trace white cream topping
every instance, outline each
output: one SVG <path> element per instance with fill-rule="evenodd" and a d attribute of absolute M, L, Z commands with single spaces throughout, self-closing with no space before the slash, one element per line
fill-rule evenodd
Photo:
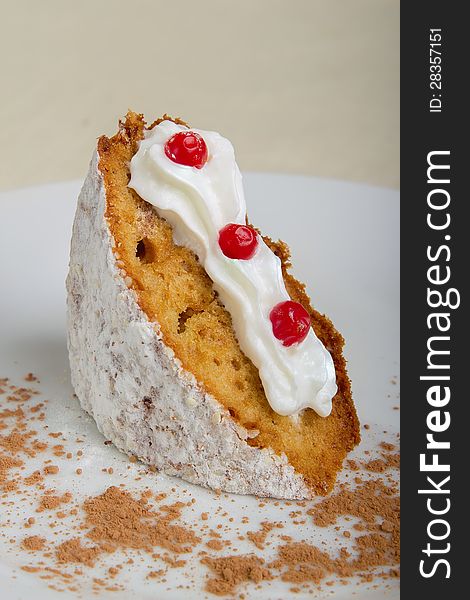
<path fill-rule="evenodd" d="M 131 162 L 131 178 L 129 184 L 143 199 L 155 207 L 158 214 L 172 225 L 174 243 L 193 249 L 211 279 L 222 303 L 231 315 L 234 329 L 241 349 L 257 368 L 269 403 L 274 411 L 281 415 L 293 415 L 310 406 L 321 416 L 330 415 L 332 400 L 337 390 L 334 364 L 331 356 L 312 329 L 301 343 L 286 347 L 273 334 L 269 314 L 276 304 L 290 299 L 283 280 L 280 260 L 258 235 L 258 246 L 254 256 L 248 260 L 237 260 L 226 258 L 218 244 L 219 230 L 229 223 L 246 224 L 246 209 L 241 174 L 235 161 L 234 151 L 230 142 L 217 133 L 191 129 L 202 136 L 208 148 L 208 162 L 200 169 L 178 164 L 167 157 L 164 150 L 165 143 L 177 132 L 188 131 L 185 127 L 166 120 L 147 132 Z"/>

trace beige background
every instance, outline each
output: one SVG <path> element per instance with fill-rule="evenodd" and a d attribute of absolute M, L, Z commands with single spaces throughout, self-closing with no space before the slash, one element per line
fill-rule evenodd
<path fill-rule="evenodd" d="M 241 169 L 302 173 L 394 187 L 399 185 L 399 0 L 205 0 L 183 1 L 135 0 L 2 0 L 2 32 L 0 39 L 2 90 L 0 104 L 2 139 L 0 146 L 0 189 L 4 189 L 84 176 L 97 135 L 114 133 L 117 119 L 130 107 L 152 120 L 166 111 L 200 128 L 218 130 L 233 141 Z"/>

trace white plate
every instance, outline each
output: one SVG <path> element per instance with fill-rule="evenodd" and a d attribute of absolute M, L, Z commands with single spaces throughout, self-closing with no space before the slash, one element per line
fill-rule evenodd
<path fill-rule="evenodd" d="M 328 314 L 347 341 L 345 350 L 360 420 L 373 425 L 362 445 L 373 445 L 372 430 L 396 433 L 399 426 L 397 377 L 399 373 L 399 207 L 397 191 L 307 177 L 249 173 L 244 176 L 250 219 L 271 237 L 285 239 L 291 246 L 296 275 L 307 284 L 314 306 Z M 43 396 L 49 400 L 46 421 L 51 431 L 62 431 L 69 440 L 84 439 L 81 478 L 74 475 L 75 461 L 62 461 L 60 475 L 49 477 L 48 484 L 64 491 L 71 488 L 76 498 L 98 493 L 124 480 L 129 488 L 139 490 L 149 484 L 157 491 L 176 489 L 171 499 L 195 497 L 197 510 L 186 515 L 189 523 L 206 510 L 216 524 L 215 508 L 224 505 L 237 520 L 244 514 L 250 517 L 249 529 L 254 530 L 260 520 L 282 521 L 284 507 L 276 507 L 270 501 L 262 509 L 255 498 L 222 495 L 219 499 L 209 491 L 158 474 L 134 483 L 134 478 L 143 467 L 129 464 L 129 460 L 112 447 L 105 446 L 91 419 L 82 412 L 72 396 L 65 339 L 65 282 L 71 228 L 80 182 L 69 182 L 0 193 L 0 377 L 9 377 L 18 385 L 26 372 L 39 374 Z M 23 525 L 32 508 L 27 503 L 19 501 L 9 523 L 0 515 L 0 589 L 2 598 L 41 600 L 65 596 L 48 588 L 48 582 L 18 568 L 32 560 L 5 540 L 26 535 Z M 169 569 L 166 583 L 144 579 L 150 567 L 139 563 L 123 573 L 119 582 L 125 584 L 126 592 L 102 592 L 99 597 L 122 598 L 183 598 L 189 595 L 176 586 L 189 583 L 178 569 Z M 317 597 L 349 598 L 352 592 L 363 598 L 398 597 L 398 583 L 377 587 L 352 584 L 325 588 Z M 241 588 L 248 598 L 273 599 L 289 597 L 288 586 L 276 580 L 255 591 L 253 587 Z M 328 532 L 317 532 L 313 526 L 295 527 L 287 524 L 283 532 L 297 539 L 318 540 L 320 534 L 328 541 Z M 195 585 L 190 598 L 208 597 L 203 591 L 205 569 L 195 560 L 191 567 Z M 82 597 L 88 598 L 91 578 L 80 583 Z M 253 552 L 254 546 L 237 541 L 235 547 L 241 552 Z M 27 533 L 50 535 L 39 523 Z M 113 466 L 114 475 L 103 474 L 101 468 Z M 103 571 L 97 566 L 92 575 L 97 576 Z M 302 598 L 300 593 L 291 597 Z"/>

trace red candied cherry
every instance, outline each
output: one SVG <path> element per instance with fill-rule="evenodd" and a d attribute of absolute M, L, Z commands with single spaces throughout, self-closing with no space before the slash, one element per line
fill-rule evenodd
<path fill-rule="evenodd" d="M 270 312 L 270 318 L 272 325 L 273 333 L 276 338 L 281 341 L 284 346 L 288 347 L 301 342 L 305 339 L 309 331 L 311 323 L 309 314 L 301 304 L 293 301 L 285 301 L 276 305 Z"/>
<path fill-rule="evenodd" d="M 194 167 L 201 169 L 207 161 L 208 157 L 208 153 L 207 146 L 203 138 L 197 133 L 189 131 L 183 131 L 175 134 L 166 142 L 164 147 L 165 153 L 172 161 L 178 164 Z"/>
<path fill-rule="evenodd" d="M 253 257 L 258 245 L 257 232 L 251 227 L 239 224 L 232 223 L 227 225 L 220 230 L 219 235 L 219 245 L 224 255 L 232 259 L 236 259 L 247 260 Z"/>

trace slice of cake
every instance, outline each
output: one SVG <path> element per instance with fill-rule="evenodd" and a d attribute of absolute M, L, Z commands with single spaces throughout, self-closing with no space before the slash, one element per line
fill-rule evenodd
<path fill-rule="evenodd" d="M 130 112 L 113 138 L 101 137 L 79 198 L 73 230 L 68 280 L 68 342 L 73 386 L 84 409 L 93 416 L 101 433 L 121 450 L 166 473 L 218 490 L 299 500 L 330 491 L 347 452 L 359 442 L 359 428 L 342 351 L 344 340 L 328 319 L 312 308 L 304 287 L 289 272 L 289 248 L 262 235 L 247 220 L 242 183 L 231 144 L 220 135 L 188 128 L 182 121 L 165 116 L 147 128 L 143 116 Z"/>

